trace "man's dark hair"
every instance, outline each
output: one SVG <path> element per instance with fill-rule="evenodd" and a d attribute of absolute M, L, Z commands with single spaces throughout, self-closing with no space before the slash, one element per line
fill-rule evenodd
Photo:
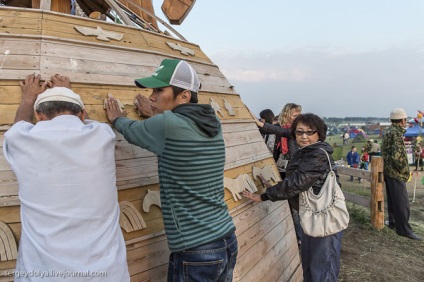
<path fill-rule="evenodd" d="M 36 111 L 45 115 L 48 119 L 52 119 L 59 114 L 65 112 L 69 112 L 74 115 L 81 113 L 83 109 L 78 105 L 74 103 L 61 101 L 50 101 L 46 102 L 40 103 L 37 110 Z"/>
<path fill-rule="evenodd" d="M 291 136 L 294 140 L 296 137 L 295 133 L 298 122 L 299 123 L 301 123 L 309 127 L 313 130 L 316 130 L 319 136 L 319 141 L 323 141 L 326 139 L 327 127 L 327 126 L 323 120 L 318 116 L 314 114 L 310 113 L 305 113 L 307 114 L 301 114 L 296 117 L 293 122 L 291 126 Z"/>
<path fill-rule="evenodd" d="M 403 119 L 391 119 L 391 123 L 402 123 Z"/>
<path fill-rule="evenodd" d="M 179 94 L 188 89 L 179 88 L 181 87 L 173 86 L 171 85 L 173 92 L 174 96 L 174 100 Z M 190 103 L 198 103 L 198 99 L 197 94 L 196 92 L 190 91 L 191 95 Z M 201 85 L 199 88 L 200 89 Z"/>
<path fill-rule="evenodd" d="M 272 124 L 273 120 L 273 119 L 275 116 L 271 109 L 264 109 L 266 110 L 262 110 L 259 115 L 261 119 L 262 119 L 267 123 Z"/>

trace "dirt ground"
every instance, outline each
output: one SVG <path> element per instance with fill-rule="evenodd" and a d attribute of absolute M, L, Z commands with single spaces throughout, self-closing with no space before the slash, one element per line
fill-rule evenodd
<path fill-rule="evenodd" d="M 355 204 L 348 203 L 351 219 L 350 225 L 344 233 L 342 241 L 341 260 L 341 268 L 339 277 L 339 281 L 424 281 L 424 241 L 416 241 L 397 235 L 395 231 L 385 227 L 382 231 L 377 231 L 371 226 L 370 222 L 369 209 Z M 424 172 L 419 172 L 417 177 L 415 199 L 412 203 L 415 183 L 415 177 L 407 183 L 407 187 L 410 200 L 411 214 L 410 223 L 416 234 L 424 239 L 424 186 L 421 182 Z M 362 195 L 369 195 L 370 191 L 370 183 L 348 182 L 349 176 L 341 175 L 342 189 Z M 387 219 L 387 207 L 385 210 L 385 219 Z M 412 171 L 416 167 L 410 167 Z"/>

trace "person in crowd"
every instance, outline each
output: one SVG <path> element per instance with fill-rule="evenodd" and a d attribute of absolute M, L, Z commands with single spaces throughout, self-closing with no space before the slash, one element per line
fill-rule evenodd
<path fill-rule="evenodd" d="M 361 161 L 360 165 L 360 169 L 368 170 L 369 158 L 369 156 L 365 148 L 366 147 L 362 147 L 361 151 L 361 155 L 360 157 Z"/>
<path fill-rule="evenodd" d="M 375 140 L 371 139 L 367 142 L 369 142 L 368 147 L 368 152 L 370 159 L 370 163 L 371 161 L 373 156 L 380 156 L 381 154 L 381 149 L 379 143 L 378 145 L 378 140 Z"/>
<path fill-rule="evenodd" d="M 277 126 L 279 126 L 277 121 L 275 121 L 275 116 L 271 109 L 265 109 L 260 112 L 260 121 L 261 121 L 265 123 L 274 124 Z M 275 145 L 276 136 L 273 134 L 261 133 L 267 146 L 271 153 L 273 153 Z"/>
<path fill-rule="evenodd" d="M 418 141 L 415 145 L 414 151 L 415 159 L 415 163 L 416 167 L 415 171 L 418 171 L 419 166 L 421 166 L 421 170 L 422 172 L 424 168 L 423 165 L 423 160 L 424 152 L 422 147 L 420 143 Z"/>
<path fill-rule="evenodd" d="M 199 79 L 193 67 L 183 60 L 171 59 L 164 59 L 151 77 L 136 79 L 135 83 L 138 87 L 154 89 L 149 98 L 137 95 L 135 106 L 143 114 L 143 104 L 151 106 L 153 116 L 144 120 L 130 120 L 120 110 L 117 102 L 113 97 L 106 100 L 106 112 L 109 120 L 128 142 L 155 153 L 158 157 L 158 168 L 162 211 L 165 230 L 171 254 L 169 260 L 168 281 L 232 281 L 233 270 L 236 263 L 238 248 L 234 224 L 224 200 L 224 179 L 225 147 L 221 124 L 212 107 L 207 104 L 198 104 Z"/>
<path fill-rule="evenodd" d="M 284 134 L 286 131 L 290 135 L 290 128 L 293 121 L 301 112 L 302 108 L 300 105 L 293 103 L 286 103 L 279 115 L 279 123 L 281 126 L 277 131 L 274 127 L 272 131 L 266 127 L 258 125 L 260 128 L 261 132 L 269 133 L 272 132 L 277 135 L 277 140 L 276 145 L 274 149 L 274 158 L 282 180 L 286 177 L 286 167 L 292 156 L 299 148 L 295 140 L 289 135 Z M 298 212 L 293 206 L 293 204 L 289 199 L 289 203 L 295 228 L 298 244 L 301 244 L 301 238 L 302 230 L 299 217 Z"/>
<path fill-rule="evenodd" d="M 342 135 L 343 141 L 343 145 L 348 145 L 349 138 L 349 134 L 350 133 L 346 132 Z"/>
<path fill-rule="evenodd" d="M 15 273 L 63 273 L 87 273 L 88 277 L 72 277 L 73 281 L 130 281 L 126 258 L 126 248 L 119 222 L 120 211 L 117 196 L 115 160 L 115 135 L 109 125 L 88 120 L 84 105 L 79 95 L 71 91 L 69 78 L 58 75 L 52 76 L 50 81 L 40 84 L 41 76 L 32 74 L 27 76 L 20 84 L 22 92 L 22 100 L 17 110 L 13 126 L 5 133 L 4 146 L 4 155 L 15 173 L 19 184 L 20 212 L 22 227 Z M 43 277 L 17 276 L 15 281 L 44 281 Z M 32 123 L 34 113 L 38 123 Z M 105 274 L 91 277 L 90 273 Z"/>
<path fill-rule="evenodd" d="M 252 193 L 247 190 L 243 192 L 244 196 L 256 202 L 271 200 L 272 201 L 292 199 L 297 199 L 300 193 L 309 189 L 312 187 L 314 194 L 319 194 L 327 175 L 330 171 L 329 162 L 327 156 L 320 148 L 324 149 L 330 157 L 333 170 L 340 186 L 338 173 L 334 161 L 331 156 L 333 149 L 328 143 L 324 142 L 326 138 L 327 127 L 323 120 L 318 116 L 311 113 L 306 113 L 296 117 L 291 126 L 291 134 L 293 139 L 295 139 L 300 148 L 295 152 L 287 166 L 285 179 L 277 184 L 269 188 L 261 195 Z M 313 237 L 306 234 L 302 233 L 301 253 L 304 281 L 337 281 L 340 267 L 340 250 L 343 230 L 335 234 L 323 237 Z"/>
<path fill-rule="evenodd" d="M 350 151 L 347 154 L 346 159 L 348 163 L 349 167 L 356 168 L 358 168 L 360 163 L 360 157 L 358 153 L 357 152 L 357 148 L 356 146 L 352 146 Z M 350 176 L 350 181 L 354 181 L 354 177 L 352 176 Z M 361 182 L 361 178 L 358 178 L 358 181 Z"/>
<path fill-rule="evenodd" d="M 410 176 L 410 171 L 403 136 L 407 122 L 407 115 L 404 109 L 400 108 L 395 108 L 390 113 L 391 126 L 386 131 L 383 137 L 381 150 L 384 162 L 383 172 L 386 189 L 387 204 L 389 220 L 384 223 L 390 228 L 396 230 L 397 234 L 415 240 L 423 240 L 414 233 L 409 223 L 410 209 L 406 184 Z"/>

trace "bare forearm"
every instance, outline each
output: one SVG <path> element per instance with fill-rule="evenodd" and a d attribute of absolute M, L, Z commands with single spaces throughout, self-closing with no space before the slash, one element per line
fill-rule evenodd
<path fill-rule="evenodd" d="M 34 110 L 33 108 L 35 100 L 31 99 L 23 99 L 16 112 L 14 123 L 16 123 L 20 121 L 24 121 L 31 122 L 33 121 L 34 114 Z"/>

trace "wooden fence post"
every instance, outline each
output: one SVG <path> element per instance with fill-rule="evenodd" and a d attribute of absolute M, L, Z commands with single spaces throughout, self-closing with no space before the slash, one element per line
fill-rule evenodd
<path fill-rule="evenodd" d="M 378 156 L 372 156 L 371 165 L 371 210 L 371 223 L 375 229 L 380 230 L 384 228 L 384 196 L 383 187 L 384 183 L 383 166 L 383 158 Z"/>

